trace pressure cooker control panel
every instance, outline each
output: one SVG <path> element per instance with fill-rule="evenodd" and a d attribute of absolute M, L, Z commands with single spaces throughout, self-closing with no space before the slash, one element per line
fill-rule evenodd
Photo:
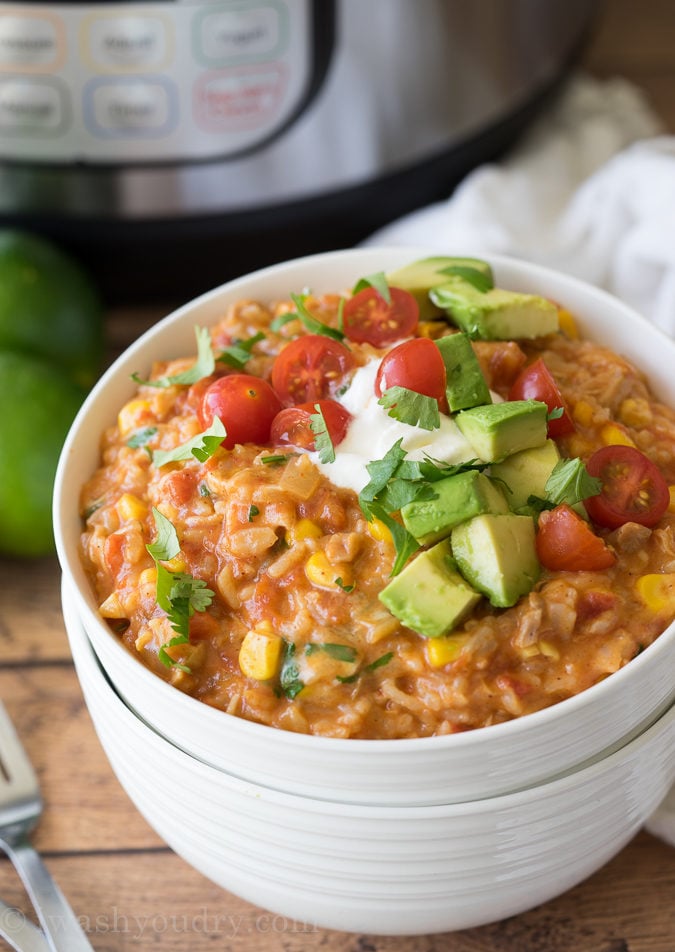
<path fill-rule="evenodd" d="M 311 0 L 245 0 L 205 2 L 176 1 L 155 3 L 41 4 L 0 2 L 0 159 L 50 163 L 124 164 L 217 159 L 243 153 L 268 141 L 301 111 L 313 82 L 312 15 Z"/>

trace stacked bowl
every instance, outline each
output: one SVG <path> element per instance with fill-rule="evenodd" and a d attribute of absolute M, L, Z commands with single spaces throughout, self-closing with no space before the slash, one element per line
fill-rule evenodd
<path fill-rule="evenodd" d="M 425 256 L 424 249 L 370 249 L 321 255 L 269 268 L 216 289 L 170 315 L 133 344 L 100 380 L 81 410 L 64 447 L 55 489 L 55 530 L 63 577 L 63 610 L 74 659 L 87 705 L 102 744 L 123 787 L 146 819 L 180 856 L 223 888 L 279 914 L 324 927 L 378 934 L 419 934 L 472 927 L 512 915 L 552 898 L 593 873 L 622 848 L 651 814 L 675 779 L 675 625 L 615 674 L 573 698 L 509 722 L 453 735 L 400 740 L 347 740 L 298 734 L 246 721 L 210 707 L 173 688 L 137 662 L 103 622 L 77 551 L 81 529 L 77 488 L 97 466 L 99 436 L 134 390 L 130 375 L 157 357 L 181 356 L 193 347 L 195 324 L 209 325 L 238 299 L 278 299 L 304 285 L 319 293 L 351 286 L 357 276 L 393 269 Z M 499 285 L 554 298 L 578 315 L 583 333 L 629 357 L 663 400 L 675 406 L 675 344 L 610 296 L 572 279 L 525 263 L 496 258 L 490 259 Z"/>

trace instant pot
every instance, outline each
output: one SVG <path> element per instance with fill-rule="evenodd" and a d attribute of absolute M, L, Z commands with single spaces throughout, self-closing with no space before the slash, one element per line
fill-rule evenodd
<path fill-rule="evenodd" d="M 523 129 L 570 66 L 596 11 L 592 0 L 161 0 L 157 2 L 17 2 L 0 2 L 0 224 L 29 228 L 61 241 L 89 265 L 110 297 L 169 298 L 194 294 L 249 269 L 302 254 L 353 245 L 379 227 L 409 211 L 444 196 L 471 168 L 499 154 Z"/>

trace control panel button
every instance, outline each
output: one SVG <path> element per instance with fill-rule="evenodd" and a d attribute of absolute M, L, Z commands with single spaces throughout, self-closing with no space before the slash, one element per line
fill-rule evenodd
<path fill-rule="evenodd" d="M 196 55 L 205 65 L 213 67 L 276 58 L 287 41 L 286 10 L 273 2 L 239 8 L 230 6 L 212 9 L 202 12 L 195 25 L 195 37 Z"/>
<path fill-rule="evenodd" d="M 171 56 L 171 24 L 161 16 L 139 15 L 100 16 L 93 15 L 85 22 L 82 37 L 82 56 L 92 67 L 112 72 L 131 70 L 135 72 L 160 69 L 166 66 Z"/>
<path fill-rule="evenodd" d="M 203 128 L 223 130 L 230 128 L 268 124 L 277 114 L 282 103 L 286 80 L 285 71 L 279 63 L 271 65 L 204 74 L 198 81 L 195 90 L 195 115 Z"/>
<path fill-rule="evenodd" d="M 167 134 L 177 122 L 177 94 L 174 86 L 162 77 L 142 78 L 125 79 L 97 79 L 90 82 L 85 89 L 85 120 L 89 129 L 94 135 L 108 137 L 151 138 Z"/>
<path fill-rule="evenodd" d="M 57 17 L 47 13 L 39 15 L 31 13 L 22 14 L 0 12 L 0 71 L 11 71 L 40 72 L 61 67 L 65 53 L 65 43 L 63 25 Z"/>
<path fill-rule="evenodd" d="M 0 77 L 0 130 L 4 135 L 51 136 L 59 134 L 66 125 L 68 109 L 65 91 L 57 80 L 19 77 Z"/>

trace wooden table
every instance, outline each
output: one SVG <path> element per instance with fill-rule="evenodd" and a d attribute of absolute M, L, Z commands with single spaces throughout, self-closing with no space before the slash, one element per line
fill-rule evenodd
<path fill-rule="evenodd" d="M 219 889 L 176 857 L 146 824 L 121 789 L 102 752 L 86 712 L 69 654 L 59 603 L 59 568 L 53 557 L 35 562 L 0 561 L 0 693 L 39 773 L 47 809 L 33 839 L 82 921 L 97 952 L 120 952 L 159 948 L 181 952 L 236 949 L 242 952 L 430 952 L 441 948 L 453 952 L 675 952 L 675 851 L 642 831 L 615 859 L 585 883 L 540 908 L 498 924 L 447 935 L 410 938 L 382 938 L 319 930 L 271 915 Z M 637 9 L 634 0 L 610 0 L 600 29 L 584 59 L 597 76 L 624 75 L 643 86 L 671 132 L 675 130 L 675 4 L 670 0 L 648 0 Z M 160 309 L 111 313 L 108 326 L 113 353 L 159 316 Z M 28 910 L 29 904 L 8 862 L 0 861 L 0 896 Z"/>

